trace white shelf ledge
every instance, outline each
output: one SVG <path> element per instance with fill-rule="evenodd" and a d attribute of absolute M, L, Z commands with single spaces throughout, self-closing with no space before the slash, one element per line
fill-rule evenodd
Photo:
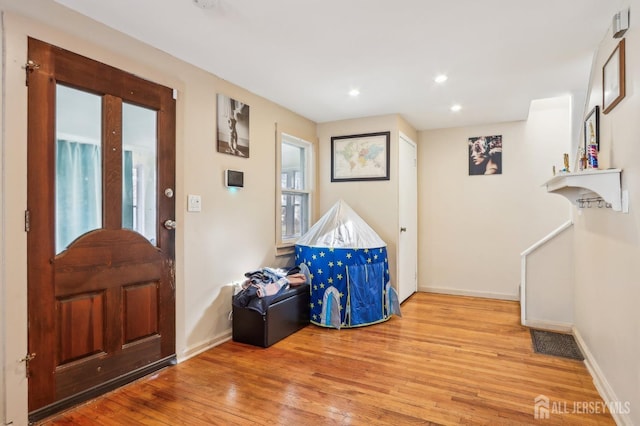
<path fill-rule="evenodd" d="M 614 211 L 621 211 L 628 214 L 628 200 L 626 196 L 624 198 L 621 189 L 621 169 L 608 169 L 604 170 L 587 170 L 575 173 L 559 173 L 545 183 L 546 188 L 548 192 L 559 194 L 570 200 L 571 203 L 576 204 L 578 199 L 585 198 L 589 193 L 594 193 L 609 203 Z"/>

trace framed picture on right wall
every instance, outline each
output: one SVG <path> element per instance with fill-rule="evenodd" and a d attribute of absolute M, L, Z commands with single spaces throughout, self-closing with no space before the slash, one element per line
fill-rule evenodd
<path fill-rule="evenodd" d="M 625 96 L 625 39 L 622 39 L 618 44 L 605 63 L 603 67 L 603 102 L 602 106 L 603 110 L 603 114 L 608 114 Z"/>

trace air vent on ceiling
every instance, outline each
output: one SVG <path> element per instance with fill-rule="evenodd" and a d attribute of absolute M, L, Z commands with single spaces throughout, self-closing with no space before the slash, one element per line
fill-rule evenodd
<path fill-rule="evenodd" d="M 218 0 L 193 0 L 194 3 L 199 7 L 203 9 L 210 9 L 215 8 L 218 4 Z"/>

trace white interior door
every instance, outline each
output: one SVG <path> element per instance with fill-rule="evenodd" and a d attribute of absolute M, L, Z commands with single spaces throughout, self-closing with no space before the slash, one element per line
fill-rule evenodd
<path fill-rule="evenodd" d="M 398 290 L 400 303 L 417 291 L 417 206 L 417 149 L 416 144 L 400 133 L 399 152 L 399 216 L 398 273 Z"/>

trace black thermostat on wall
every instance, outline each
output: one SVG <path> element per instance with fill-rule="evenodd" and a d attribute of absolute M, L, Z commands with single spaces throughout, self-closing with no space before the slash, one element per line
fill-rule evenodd
<path fill-rule="evenodd" d="M 240 188 L 244 188 L 244 173 L 241 171 L 230 170 L 228 168 L 225 172 L 225 186 L 229 187 Z"/>

